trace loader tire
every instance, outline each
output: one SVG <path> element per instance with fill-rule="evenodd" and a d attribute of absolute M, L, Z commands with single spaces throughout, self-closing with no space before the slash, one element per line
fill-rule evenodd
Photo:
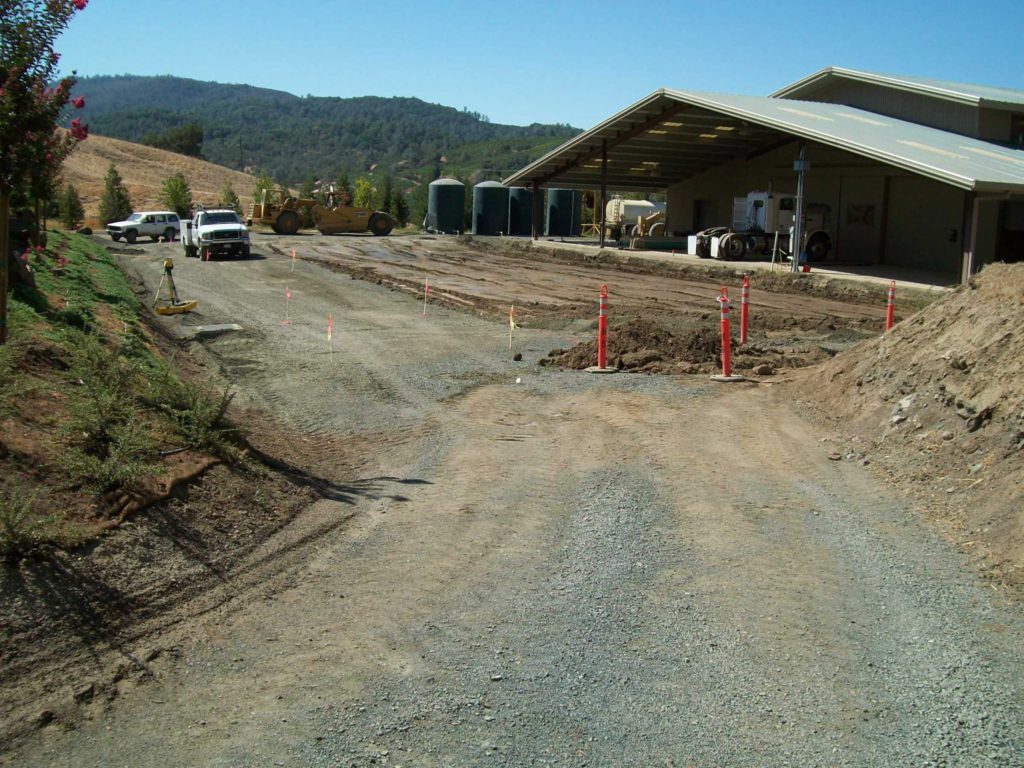
<path fill-rule="evenodd" d="M 297 233 L 300 227 L 300 220 L 298 214 L 293 211 L 283 211 L 278 217 L 273 227 L 274 231 L 278 234 L 287 235 L 293 235 Z"/>
<path fill-rule="evenodd" d="M 377 213 L 372 215 L 369 221 L 369 226 L 370 230 L 374 236 L 386 236 L 393 230 L 393 220 L 386 214 Z"/>

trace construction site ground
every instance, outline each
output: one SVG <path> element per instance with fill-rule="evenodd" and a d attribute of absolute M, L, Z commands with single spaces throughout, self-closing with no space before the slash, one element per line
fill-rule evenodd
<path fill-rule="evenodd" d="M 8 766 L 596 766 L 1024 766 L 1024 625 L 1013 549 L 996 551 L 979 521 L 950 514 L 986 488 L 988 474 L 1020 478 L 1020 450 L 1004 445 L 1001 413 L 975 392 L 952 397 L 960 416 L 906 402 L 908 380 L 881 372 L 899 337 L 880 341 L 885 309 L 879 287 L 840 281 L 789 285 L 767 273 L 754 281 L 750 343 L 733 351 L 747 384 L 716 384 L 719 283 L 727 280 L 738 325 L 738 274 L 685 271 L 505 242 L 460 238 L 256 235 L 251 260 L 185 260 L 176 244 L 111 248 L 143 294 L 154 296 L 166 257 L 172 257 L 181 298 L 199 300 L 197 313 L 154 319 L 201 370 L 235 387 L 235 415 L 272 473 L 244 478 L 218 467 L 62 564 L 23 563 L 5 576 L 5 621 L 23 622 L 38 644 L 3 690 Z M 610 376 L 594 375 L 597 295 L 605 283 L 611 296 Z M 247 492 L 282 510 L 308 499 L 300 512 L 256 521 L 241 500 Z M 873 385 L 886 408 L 880 423 L 857 418 Z M 929 327 L 911 317 L 909 345 L 923 350 Z M 970 482 L 947 478 L 944 445 Z M 989 505 L 1020 500 L 1015 488 L 999 486 Z M 943 368 L 962 376 L 979 364 L 959 359 Z M 928 473 L 922 464 L 922 433 L 933 436 Z M 869 436 L 874 428 L 893 433 L 879 449 Z M 1020 390 L 1006 386 L 998 396 L 1015 404 Z M 1002 519 L 1008 540 L 1018 542 L 1019 529 Z"/>

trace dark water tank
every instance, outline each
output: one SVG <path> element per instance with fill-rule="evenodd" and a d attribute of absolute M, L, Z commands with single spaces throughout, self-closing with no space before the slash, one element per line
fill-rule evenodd
<path fill-rule="evenodd" d="M 509 191 L 508 222 L 508 234 L 514 236 L 532 236 L 533 210 L 533 190 L 523 187 L 511 187 Z"/>
<path fill-rule="evenodd" d="M 563 189 L 549 189 L 547 195 L 546 218 L 546 235 L 550 237 L 576 237 L 580 235 L 581 227 L 583 195 L 579 191 Z"/>
<path fill-rule="evenodd" d="M 473 193 L 473 204 L 472 233 L 476 235 L 495 235 L 508 234 L 509 189 L 497 181 L 485 181 L 474 186 Z"/>
<path fill-rule="evenodd" d="M 428 189 L 428 206 L 425 227 L 430 232 L 446 234 L 460 234 L 464 232 L 465 226 L 464 214 L 465 208 L 465 186 L 456 179 L 442 178 L 431 182 Z"/>

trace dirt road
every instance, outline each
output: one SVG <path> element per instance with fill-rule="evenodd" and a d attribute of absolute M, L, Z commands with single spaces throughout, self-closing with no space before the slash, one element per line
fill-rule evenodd
<path fill-rule="evenodd" d="M 201 314 L 162 320 L 184 337 L 202 323 L 239 323 L 243 330 L 206 339 L 200 349 L 237 386 L 243 407 L 264 409 L 307 437 L 296 450 L 328 464 L 333 450 L 349 476 L 252 556 L 241 582 L 226 581 L 224 604 L 144 642 L 152 679 L 94 707 L 78 728 L 47 727 L 6 761 L 11 765 L 408 766 L 502 765 L 855 766 L 1024 766 L 1024 616 L 971 574 L 960 557 L 860 465 L 830 461 L 827 438 L 788 409 L 777 387 L 715 388 L 705 376 L 591 375 L 536 365 L 550 350 L 578 342 L 581 324 L 550 309 L 559 301 L 582 308 L 600 282 L 615 282 L 623 296 L 679 298 L 692 289 L 666 280 L 535 265 L 523 272 L 462 248 L 439 255 L 401 239 L 309 238 L 306 257 L 346 262 L 342 272 L 288 256 L 290 243 L 264 238 L 251 261 L 203 263 L 178 258 L 175 272 L 183 296 L 199 299 Z M 357 258 L 378 271 L 384 263 L 404 264 L 405 284 L 419 284 L 425 264 L 443 289 L 507 303 L 507 285 L 530 283 L 540 315 L 563 318 L 515 332 L 522 362 L 511 362 L 506 324 L 428 303 L 415 296 L 345 274 Z M 121 259 L 153 289 L 170 246 L 149 246 Z M 778 296 L 779 310 L 859 319 L 863 308 L 830 309 L 823 300 Z M 261 567 L 287 549 L 290 568 Z M 325 337 L 328 313 L 334 316 L 333 353 Z"/>

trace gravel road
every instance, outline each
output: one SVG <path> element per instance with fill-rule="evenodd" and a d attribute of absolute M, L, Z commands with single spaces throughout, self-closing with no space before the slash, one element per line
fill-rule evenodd
<path fill-rule="evenodd" d="M 222 609 L 185 621 L 165 638 L 147 683 L 128 688 L 76 730 L 45 729 L 6 762 L 30 766 L 628 766 L 1024 766 L 1024 612 L 974 575 L 966 561 L 861 465 L 830 461 L 826 437 L 791 409 L 784 385 L 731 389 L 696 376 L 591 375 L 537 366 L 550 349 L 579 341 L 570 331 L 522 329 L 514 337 L 523 362 L 511 362 L 506 324 L 429 304 L 424 317 L 422 299 L 273 253 L 270 237 L 257 239 L 259 259 L 235 262 L 175 261 L 180 293 L 199 300 L 201 314 L 160 320 L 185 337 L 199 324 L 235 322 L 244 329 L 204 340 L 200 350 L 237 387 L 242 404 L 267 410 L 309 436 L 310 452 L 340 438 L 365 451 L 349 489 L 387 489 L 321 499 L 253 556 L 255 562 L 302 540 L 303 566 L 246 586 Z M 153 245 L 120 258 L 153 291 L 169 246 Z M 317 249 L 406 248 L 401 238 L 319 238 Z M 325 339 L 327 313 L 334 314 L 333 355 Z"/>

